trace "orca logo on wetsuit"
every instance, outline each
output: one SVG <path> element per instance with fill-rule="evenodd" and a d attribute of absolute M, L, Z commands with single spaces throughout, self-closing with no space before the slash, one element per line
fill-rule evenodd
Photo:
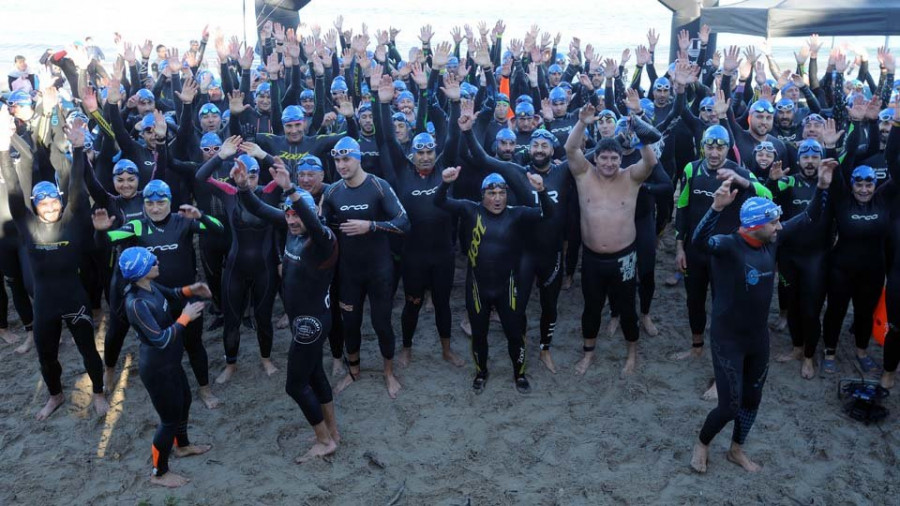
<path fill-rule="evenodd" d="M 810 200 L 794 199 L 792 202 L 795 205 L 807 205 L 812 201 Z"/>
<path fill-rule="evenodd" d="M 692 192 L 697 195 L 703 195 L 709 197 L 714 197 L 714 193 L 712 192 L 707 191 L 703 190 L 695 189 Z"/>
<path fill-rule="evenodd" d="M 369 204 L 364 204 L 360 205 L 344 205 L 340 207 L 341 212 L 342 211 L 355 210 L 365 210 L 369 208 Z"/>
<path fill-rule="evenodd" d="M 879 216 L 877 213 L 876 214 L 870 215 L 863 215 L 853 214 L 851 215 L 851 219 L 856 220 L 861 220 L 868 221 L 877 220 Z"/>
<path fill-rule="evenodd" d="M 176 243 L 172 244 L 161 245 L 151 246 L 147 246 L 146 249 L 151 252 L 156 251 L 173 251 L 178 249 L 179 245 Z"/>
<path fill-rule="evenodd" d="M 439 186 L 435 186 L 435 187 L 425 190 L 415 190 L 411 191 L 411 195 L 414 196 L 419 196 L 426 195 L 426 196 L 435 194 Z"/>
<path fill-rule="evenodd" d="M 481 240 L 486 228 L 483 223 L 480 213 L 477 217 L 475 226 L 472 231 L 472 237 L 468 256 L 470 263 L 473 268 L 476 267 L 478 252 Z"/>
<path fill-rule="evenodd" d="M 295 318 L 292 323 L 292 333 L 293 339 L 297 344 L 306 345 L 315 343 L 322 335 L 323 326 L 319 319 L 309 316 L 300 316 Z"/>
<path fill-rule="evenodd" d="M 155 162 L 149 160 L 145 160 L 147 161 L 144 161 L 144 164 L 148 166 L 153 166 Z"/>

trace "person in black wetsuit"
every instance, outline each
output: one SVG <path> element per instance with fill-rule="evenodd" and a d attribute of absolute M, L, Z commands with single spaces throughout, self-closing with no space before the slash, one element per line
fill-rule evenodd
<path fill-rule="evenodd" d="M 129 322 L 136 332 L 140 343 L 139 376 L 160 419 L 151 447 L 152 474 L 150 480 L 151 484 L 173 488 L 183 486 L 191 480 L 169 471 L 168 463 L 170 452 L 179 457 L 204 454 L 211 449 L 211 445 L 199 445 L 190 443 L 187 432 L 191 397 L 190 389 L 181 361 L 183 355 L 186 327 L 202 314 L 204 303 L 194 299 L 198 297 L 209 298 L 211 294 L 206 284 L 198 283 L 176 288 L 169 288 L 152 281 L 160 276 L 157 258 L 144 247 L 132 247 L 123 251 L 119 258 L 118 265 L 122 277 L 128 284 L 125 289 L 125 311 Z M 169 305 L 184 306 L 177 320 L 173 320 Z"/>
<path fill-rule="evenodd" d="M 726 128 L 718 124 L 707 128 L 702 141 L 704 157 L 687 165 L 684 170 L 680 184 L 681 191 L 676 207 L 675 229 L 676 233 L 676 268 L 685 274 L 685 285 L 689 322 L 692 335 L 692 349 L 674 355 L 675 360 L 702 356 L 706 323 L 706 298 L 710 280 L 708 257 L 690 241 L 693 232 L 711 203 L 714 194 L 723 179 L 733 178 L 734 189 L 740 189 L 738 196 L 739 204 L 751 196 L 772 196 L 763 185 L 759 184 L 751 173 L 725 157 L 731 147 L 731 140 Z M 729 207 L 724 216 L 717 221 L 716 233 L 731 233 L 739 224 L 737 212 L 739 207 Z M 724 107 L 724 101 L 717 99 L 716 108 Z M 725 114 L 720 108 L 720 118 Z"/>
<path fill-rule="evenodd" d="M 835 352 L 846 312 L 852 300 L 854 308 L 854 322 L 851 330 L 855 336 L 856 358 L 864 374 L 876 371 L 878 366 L 866 351 L 870 340 L 874 312 L 883 289 L 885 280 L 885 244 L 890 228 L 890 213 L 900 187 L 900 163 L 897 158 L 900 151 L 900 127 L 896 126 L 900 116 L 898 108 L 894 116 L 894 124 L 889 135 L 885 151 L 885 158 L 888 164 L 889 180 L 876 188 L 877 176 L 873 168 L 863 165 L 856 167 L 848 177 L 846 173 L 838 174 L 831 201 L 838 235 L 838 239 L 831 251 L 828 273 L 827 306 L 823 322 L 823 340 L 825 344 L 825 356 L 821 364 L 826 373 L 836 373 Z M 842 169 L 853 165 L 846 160 Z M 852 137 L 848 135 L 848 144 L 854 144 Z"/>
<path fill-rule="evenodd" d="M 447 198 L 450 184 L 459 177 L 460 167 L 445 169 L 442 173 L 442 182 L 437 191 L 435 205 L 462 217 L 463 230 L 470 240 L 466 246 L 468 262 L 466 282 L 466 307 L 472 330 L 472 345 L 476 371 L 472 386 L 476 394 L 483 392 L 488 376 L 488 332 L 491 309 L 496 309 L 507 340 L 509 355 L 512 363 L 515 386 L 520 393 L 530 393 L 530 384 L 525 374 L 526 362 L 526 349 L 524 319 L 519 309 L 517 280 L 525 235 L 523 231 L 526 224 L 534 224 L 543 218 L 552 216 L 553 209 L 541 177 L 535 174 L 528 175 L 529 182 L 538 193 L 539 207 L 507 206 L 507 183 L 500 174 L 490 173 L 482 182 L 483 194 L 482 203 Z"/>
<path fill-rule="evenodd" d="M 522 205 L 533 206 L 538 204 L 538 194 L 528 182 L 528 174 L 541 175 L 551 210 L 544 209 L 547 217 L 539 222 L 529 225 L 530 231 L 524 232 L 526 238 L 518 272 L 517 286 L 518 292 L 518 312 L 521 316 L 523 333 L 527 327 L 526 310 L 533 284 L 537 284 L 540 296 L 541 311 L 540 324 L 540 361 L 554 374 L 556 370 L 550 351 L 558 316 L 557 305 L 563 277 L 563 245 L 565 238 L 567 214 L 570 196 L 574 190 L 574 182 L 567 164 L 552 162 L 556 137 L 546 129 L 534 130 L 529 150 L 530 163 L 526 166 L 489 157 L 476 139 L 472 130 L 475 114 L 465 114 L 460 118 L 459 125 L 475 166 L 486 172 L 498 172 L 509 185 L 518 203 Z"/>
<path fill-rule="evenodd" d="M 816 372 L 813 360 L 815 348 L 821 333 L 821 311 L 825 300 L 826 278 L 823 274 L 826 270 L 827 253 L 833 241 L 832 218 L 828 213 L 813 225 L 800 230 L 780 243 L 777 260 L 779 275 L 785 282 L 786 290 L 782 294 L 787 297 L 787 322 L 793 348 L 791 352 L 775 356 L 778 363 L 804 358 L 800 376 L 811 380 Z M 818 171 L 825 153 L 824 149 L 815 139 L 805 139 L 798 146 L 798 161 L 800 168 L 795 175 L 785 175 L 789 172 L 776 163 L 769 172 L 766 185 L 773 194 L 775 202 L 781 205 L 786 221 L 804 212 L 814 196 L 818 179 Z"/>
<path fill-rule="evenodd" d="M 435 194 L 441 183 L 441 172 L 448 162 L 447 155 L 453 156 L 458 137 L 451 137 L 445 145 L 453 144 L 453 149 L 440 151 L 434 138 L 428 132 L 416 136 L 411 146 L 411 159 L 407 159 L 391 125 L 390 103 L 393 93 L 393 84 L 389 76 L 382 76 L 378 89 L 380 108 L 381 129 L 386 132 L 384 147 L 380 147 L 383 176 L 396 192 L 409 217 L 411 231 L 404 236 L 400 263 L 404 289 L 405 301 L 401 317 L 402 347 L 397 363 L 403 368 L 411 361 L 412 342 L 426 290 L 430 288 L 435 314 L 435 321 L 444 359 L 460 368 L 464 361 L 453 352 L 450 345 L 451 329 L 450 298 L 454 273 L 453 222 L 451 214 L 435 206 Z M 450 102 L 452 122 L 459 113 L 460 85 L 449 78 L 442 89 Z"/>
<path fill-rule="evenodd" d="M 779 221 L 783 210 L 770 200 L 762 197 L 752 197 L 744 201 L 739 211 L 741 224 L 737 233 L 716 234 L 717 224 L 723 211 L 734 204 L 739 194 L 737 189 L 732 190 L 734 177 L 727 178 L 714 193 L 713 203 L 692 233 L 692 243 L 710 257 L 714 297 L 712 302 L 711 347 L 718 391 L 718 405 L 707 416 L 693 451 L 691 467 L 699 473 L 707 471 L 710 443 L 729 421 L 734 421 L 732 443 L 727 455 L 728 460 L 752 473 L 762 469 L 746 455 L 742 448 L 756 418 L 768 370 L 769 354 L 769 331 L 767 323 L 776 276 L 775 267 L 777 249 L 781 239 L 818 220 L 828 199 L 828 190 L 837 161 L 825 160 L 819 170 L 817 195 L 805 211 L 783 224 Z"/>
<path fill-rule="evenodd" d="M 401 387 L 393 372 L 395 337 L 391 324 L 391 315 L 394 274 L 389 242 L 390 234 L 406 234 L 411 227 L 405 210 L 390 185 L 382 179 L 366 173 L 361 167 L 361 154 L 358 143 L 352 137 L 345 137 L 336 143 L 332 152 L 336 168 L 342 179 L 331 185 L 323 195 L 322 212 L 328 225 L 337 230 L 341 251 L 339 270 L 341 274 L 340 305 L 343 317 L 348 373 L 335 387 L 337 394 L 359 378 L 359 356 L 364 299 L 369 298 L 372 324 L 378 337 L 380 351 L 384 360 L 384 375 L 389 397 L 395 398 Z"/>
<path fill-rule="evenodd" d="M 10 155 L 11 137 L 14 131 L 7 107 L 0 109 L 0 170 L 6 183 L 10 212 L 28 255 L 33 277 L 34 315 L 34 342 L 40 364 L 41 374 L 51 397 L 35 417 L 39 420 L 45 420 L 65 401 L 61 380 L 62 368 L 58 360 L 58 354 L 63 321 L 72 334 L 92 384 L 92 403 L 98 415 L 104 415 L 109 407 L 103 392 L 103 365 L 94 343 L 93 335 L 94 329 L 88 297 L 77 271 L 86 244 L 82 227 L 78 226 L 78 221 L 85 220 L 88 212 L 84 188 L 84 130 L 72 128 L 66 133 L 73 149 L 70 173 L 60 175 L 68 178 L 67 203 L 63 206 L 62 193 L 55 184 L 42 181 L 32 187 L 31 196 L 33 210 L 26 207 L 22 188 Z"/>
<path fill-rule="evenodd" d="M 172 190 L 161 180 L 151 180 L 144 188 L 142 195 L 144 203 L 144 216 L 127 222 L 119 229 L 110 230 L 117 219 L 102 208 L 94 210 L 93 221 L 96 242 L 100 245 L 142 246 L 154 253 L 159 259 L 163 269 L 157 283 L 171 288 L 193 284 L 196 280 L 196 260 L 193 245 L 193 234 L 223 233 L 223 226 L 220 221 L 190 205 L 182 205 L 177 213 L 171 213 Z M 209 385 L 208 356 L 202 341 L 203 321 L 199 318 L 188 324 L 185 333 L 184 344 L 192 369 L 197 380 L 201 399 L 210 410 L 219 405 L 219 400 L 213 395 Z M 112 375 L 127 332 L 127 325 L 122 331 L 108 334 L 104 351 L 108 378 Z M 111 291 L 123 292 L 124 282 L 118 272 L 114 272 Z M 110 318 L 115 320 L 119 315 L 111 310 Z"/>
<path fill-rule="evenodd" d="M 221 384 L 227 382 L 236 371 L 240 340 L 241 321 L 248 302 L 253 309 L 262 365 L 267 375 L 271 376 L 278 370 L 270 359 L 273 340 L 272 309 L 278 288 L 277 257 L 275 236 L 271 225 L 246 211 L 237 198 L 237 188 L 228 182 L 217 179 L 212 175 L 222 171 L 223 162 L 234 158 L 243 139 L 238 136 L 232 136 L 223 143 L 217 155 L 200 167 L 195 176 L 196 180 L 206 182 L 224 205 L 226 218 L 231 234 L 231 243 L 224 266 L 222 282 L 222 308 L 224 315 L 223 341 L 225 350 L 226 367 L 215 381 Z M 259 186 L 259 164 L 256 159 L 248 155 L 241 155 L 240 159 L 256 192 L 274 202 L 277 185 L 271 183 L 265 187 Z"/>
<path fill-rule="evenodd" d="M 289 230 L 284 251 L 282 278 L 286 289 L 284 293 L 285 310 L 289 318 L 292 340 L 288 357 L 286 391 L 289 396 L 296 401 L 316 435 L 316 442 L 306 454 L 296 459 L 297 464 L 334 453 L 340 439 L 335 416 L 331 387 L 322 365 L 322 352 L 324 341 L 330 330 L 332 313 L 330 308 L 332 299 L 329 291 L 338 257 L 338 244 L 336 235 L 319 219 L 315 202 L 311 194 L 294 186 L 286 169 L 281 163 L 270 169 L 273 180 L 283 191 L 286 196 L 282 211 L 263 202 L 255 193 L 243 163 L 239 161 L 232 171 L 232 178 L 240 189 L 239 198 L 245 209 L 276 226 Z"/>

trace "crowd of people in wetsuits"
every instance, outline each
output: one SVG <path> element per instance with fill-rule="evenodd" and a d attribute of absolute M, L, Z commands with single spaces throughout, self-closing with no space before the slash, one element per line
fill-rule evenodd
<path fill-rule="evenodd" d="M 290 330 L 286 389 L 316 433 L 316 443 L 298 462 L 334 453 L 340 440 L 332 397 L 360 379 L 362 325 L 366 300 L 383 362 L 385 386 L 392 399 L 402 388 L 393 368 L 410 364 L 420 314 L 430 301 L 445 361 L 464 366 L 452 348 L 452 298 L 466 298 L 462 326 L 471 339 L 475 394 L 484 392 L 489 378 L 488 329 L 495 316 L 506 336 L 516 390 L 528 394 L 526 308 L 533 292 L 539 296 L 539 361 L 556 373 L 551 353 L 561 293 L 571 287 L 581 261 L 583 356 L 574 367 L 582 375 L 591 365 L 607 298 L 611 308 L 610 334 L 620 325 L 628 347 L 623 374 L 635 372 L 639 334 L 658 335 L 651 313 L 659 237 L 674 230 L 677 254 L 667 284 L 684 283 L 692 344 L 678 359 L 702 356 L 707 330 L 707 293 L 712 297 L 710 344 L 716 382 L 707 394 L 719 401 L 704 423 L 691 465 L 706 470 L 708 443 L 731 420 L 735 426 L 729 458 L 751 472 L 760 468 L 740 450 L 757 414 L 769 363 L 768 310 L 777 285 L 779 306 L 793 346 L 775 360 L 800 361 L 803 378 L 837 373 L 837 343 L 851 301 L 857 366 L 891 389 L 900 356 L 898 328 L 888 327 L 882 367 L 868 354 L 874 311 L 884 291 L 889 323 L 900 320 L 900 216 L 897 180 L 900 122 L 892 53 L 879 47 L 877 77 L 864 49 L 832 48 L 820 76 L 821 43 L 814 34 L 796 54 L 796 68 L 781 70 L 769 55 L 750 47 L 708 51 L 709 27 L 700 28 L 698 54 L 689 56 L 690 37 L 680 33 L 678 59 L 657 73 L 657 32 L 649 31 L 647 45 L 606 60 L 576 37 L 561 49 L 561 38 L 533 25 L 521 39 L 506 40 L 504 22 L 453 29 L 451 42 L 432 43 L 433 30 L 426 25 L 404 59 L 396 46 L 397 29 L 353 32 L 339 17 L 331 30 L 312 27 L 306 34 L 270 22 L 261 27 L 257 48 L 213 34 L 218 67 L 207 60 L 209 30 L 186 51 L 115 39 L 120 55 L 106 64 L 98 48 L 78 44 L 43 55 L 39 74 L 18 57 L 0 115 L 0 165 L 2 169 L 0 267 L 27 336 L 17 352 L 35 350 L 50 397 L 36 418 L 47 419 L 64 401 L 58 353 L 63 322 L 71 332 L 93 387 L 93 407 L 102 415 L 129 328 L 140 340 L 139 375 L 161 420 L 152 445 L 153 483 L 178 487 L 188 480 L 168 471 L 168 457 L 205 453 L 211 447 L 188 442 L 187 423 L 192 395 L 181 361 L 185 350 L 204 405 L 216 408 L 203 332 L 221 332 L 226 367 L 214 381 L 220 385 L 236 379 L 242 335 L 256 334 L 261 364 L 269 376 L 279 370 L 272 359 L 274 327 Z M 9 344 L 20 339 L 8 325 L 6 290 L 0 303 L 0 336 Z M 403 289 L 400 352 L 392 321 L 393 294 Z M 107 318 L 102 359 L 94 342 L 94 322 Z M 453 292 L 457 259 L 465 263 L 466 281 Z M 322 359 L 326 340 L 332 355 L 333 388 Z M 285 315 L 273 315 L 276 299 L 281 299 Z"/>

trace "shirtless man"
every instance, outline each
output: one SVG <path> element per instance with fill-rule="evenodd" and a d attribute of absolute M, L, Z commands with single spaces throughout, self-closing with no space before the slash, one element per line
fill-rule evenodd
<path fill-rule="evenodd" d="M 636 283 L 635 216 L 636 199 L 641 185 L 648 177 L 658 160 L 650 145 L 660 139 L 659 131 L 632 115 L 628 123 L 640 141 L 641 160 L 626 168 L 621 168 L 622 148 L 616 139 L 602 139 L 595 149 L 593 163 L 585 157 L 580 144 L 586 126 L 597 120 L 595 107 L 586 104 L 579 112 L 579 118 L 568 138 L 565 147 L 569 165 L 577 186 L 580 210 L 580 226 L 583 244 L 582 287 L 585 303 L 582 319 L 584 357 L 576 364 L 576 374 L 583 375 L 594 359 L 596 338 L 601 324 L 601 312 L 607 296 L 618 313 L 627 343 L 627 358 L 622 374 L 629 375 L 634 371 L 636 359 L 636 344 L 639 334 L 635 304 Z M 638 102 L 637 93 L 629 88 L 627 102 Z"/>

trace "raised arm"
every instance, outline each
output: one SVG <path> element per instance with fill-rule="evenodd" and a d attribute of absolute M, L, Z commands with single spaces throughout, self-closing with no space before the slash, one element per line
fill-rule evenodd
<path fill-rule="evenodd" d="M 585 157 L 581 147 L 581 142 L 584 136 L 584 132 L 587 125 L 594 123 L 597 118 L 595 115 L 596 110 L 593 105 L 587 104 L 580 109 L 578 120 L 572 129 L 568 137 L 565 145 L 565 149 L 570 171 L 575 176 L 587 173 L 591 165 Z"/>

